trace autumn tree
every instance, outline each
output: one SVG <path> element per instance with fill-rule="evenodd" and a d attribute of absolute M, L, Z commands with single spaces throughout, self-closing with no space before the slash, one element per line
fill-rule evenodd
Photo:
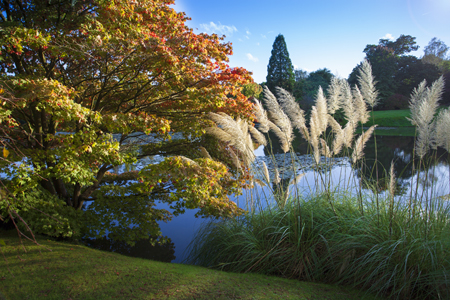
<path fill-rule="evenodd" d="M 189 18 L 170 7 L 174 0 L 111 1 L 103 0 L 22 0 L 16 1 L 0 0 L 0 29 L 0 143 L 3 150 L 0 162 L 1 190 L 0 213 L 3 217 L 20 215 L 35 230 L 53 235 L 74 235 L 101 236 L 108 230 L 113 239 L 130 241 L 161 235 L 156 221 L 169 220 L 172 213 L 154 206 L 157 200 L 170 203 L 174 214 L 182 213 L 187 208 L 200 208 L 199 215 L 231 216 L 242 213 L 227 196 L 239 191 L 245 179 L 233 173 L 218 159 L 201 158 L 202 148 L 211 146 L 216 152 L 227 145 L 204 137 L 204 128 L 214 125 L 208 118 L 208 112 L 224 112 L 232 116 L 246 118 L 250 116 L 251 104 L 241 92 L 241 86 L 252 81 L 249 72 L 241 68 L 230 68 L 227 63 L 233 47 L 217 35 L 197 34 L 184 24 Z M 114 173 L 113 169 L 125 164 L 131 165 L 146 157 L 155 155 L 166 157 L 161 162 L 144 166 L 138 171 Z"/>
<path fill-rule="evenodd" d="M 291 61 L 289 57 L 289 52 L 288 52 L 286 43 L 283 35 L 279 34 L 274 41 L 270 59 L 267 68 L 266 84 L 269 89 L 275 94 L 275 87 L 281 87 L 287 91 L 292 92 L 294 87 L 295 81 L 294 69 Z"/>

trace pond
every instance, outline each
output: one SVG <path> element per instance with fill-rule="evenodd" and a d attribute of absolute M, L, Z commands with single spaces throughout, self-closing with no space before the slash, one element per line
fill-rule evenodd
<path fill-rule="evenodd" d="M 429 192 L 424 188 L 434 184 L 440 194 L 435 196 L 445 195 L 449 194 L 449 170 L 448 157 L 444 150 L 433 153 L 434 163 L 428 166 L 430 172 L 421 172 L 418 177 L 414 172 L 413 162 L 417 168 L 417 160 L 413 156 L 414 138 L 402 136 L 384 136 L 376 135 L 376 141 L 373 137 L 366 145 L 364 152 L 365 163 L 363 167 L 351 165 L 349 158 L 345 156 L 326 161 L 323 156 L 321 162 L 325 162 L 329 172 L 321 172 L 327 176 L 326 180 L 330 187 L 336 191 L 349 189 L 344 184 L 364 178 L 368 182 L 373 184 L 369 190 L 366 185 L 365 192 L 369 193 L 375 189 L 382 194 L 386 191 L 389 180 L 388 172 L 392 161 L 394 164 L 394 170 L 397 181 L 396 192 L 397 196 L 408 195 L 412 191 L 420 193 Z M 145 243 L 137 246 L 142 250 L 128 248 L 120 244 L 113 245 L 107 241 L 102 245 L 98 244 L 96 248 L 109 249 L 135 256 L 145 257 L 168 262 L 182 263 L 187 254 L 185 251 L 197 230 L 209 219 L 194 218 L 196 210 L 187 210 L 184 214 L 175 217 L 168 223 L 160 223 L 162 233 L 171 239 L 172 243 L 164 246 L 152 247 Z M 268 148 L 260 147 L 255 152 L 257 158 L 255 162 L 256 168 L 260 170 L 263 162 L 268 166 L 270 175 L 273 179 L 275 166 L 279 171 L 282 182 L 289 182 L 294 174 L 305 173 L 305 175 L 292 190 L 291 194 L 300 193 L 304 194 L 313 193 L 320 185 L 316 185 L 318 173 L 313 171 L 314 163 L 311 155 L 304 155 L 307 151 L 307 145 L 297 140 L 294 144 L 295 153 L 283 153 L 273 145 L 273 154 L 269 154 Z M 233 199 L 241 208 L 248 209 L 248 203 L 246 199 L 255 198 L 268 192 L 269 187 L 256 186 L 252 191 L 244 191 L 244 194 Z M 159 204 L 158 208 L 168 209 L 167 205 Z M 375 185 L 375 177 L 378 177 L 378 185 Z M 262 178 L 262 174 L 257 173 L 256 176 Z M 150 163 L 148 161 L 144 161 L 140 164 Z M 419 185 L 415 186 L 419 177 Z"/>

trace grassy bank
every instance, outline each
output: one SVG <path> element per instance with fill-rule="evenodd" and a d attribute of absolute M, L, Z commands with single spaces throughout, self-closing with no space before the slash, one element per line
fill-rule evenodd
<path fill-rule="evenodd" d="M 43 247 L 39 247 L 29 242 L 24 242 L 26 251 L 21 247 L 15 231 L 0 231 L 0 237 L 7 245 L 1 245 L 2 256 L 0 263 L 0 299 L 127 299 L 292 299 L 378 299 L 348 288 L 330 285 L 311 283 L 253 274 L 242 274 L 228 273 L 195 266 L 165 263 L 123 256 L 118 254 L 91 249 L 86 246 L 48 240 L 44 237 L 37 238 Z"/>
<path fill-rule="evenodd" d="M 405 109 L 403 110 L 399 110 L 377 111 L 371 112 L 370 116 L 370 120 L 368 123 L 372 124 L 372 117 L 376 125 L 377 123 L 379 127 L 411 127 L 412 125 L 410 121 L 406 119 L 411 117 L 409 109 Z"/>
<path fill-rule="evenodd" d="M 330 200 L 327 195 L 320 195 L 312 198 L 291 200 L 283 209 L 276 207 L 268 207 L 260 211 L 253 212 L 244 217 L 211 224 L 203 228 L 196 237 L 190 257 L 197 264 L 234 272 L 254 272 L 317 282 L 351 285 L 377 294 L 386 299 L 450 299 L 450 281 L 448 276 L 450 269 L 450 227 L 448 223 L 449 208 L 438 201 L 429 203 L 433 208 L 432 217 L 423 218 L 424 211 L 411 217 L 407 203 L 392 203 L 389 198 L 367 199 L 362 203 L 355 197 L 334 194 Z"/>
<path fill-rule="evenodd" d="M 379 126 L 375 129 L 375 135 L 394 136 L 416 136 L 416 130 L 411 123 L 407 118 L 411 118 L 409 109 L 404 110 L 375 111 L 370 113 L 370 120 L 365 126 L 369 126 L 368 124 L 372 124 L 372 120 L 374 120 L 374 123 Z M 360 134 L 361 130 L 357 128 L 357 133 Z"/>

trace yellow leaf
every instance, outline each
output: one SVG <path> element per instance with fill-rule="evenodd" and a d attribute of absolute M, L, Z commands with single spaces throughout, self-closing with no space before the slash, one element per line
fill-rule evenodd
<path fill-rule="evenodd" d="M 6 158 L 8 157 L 9 153 L 9 151 L 5 148 L 3 148 L 3 157 Z"/>
<path fill-rule="evenodd" d="M 4 91 L 4 89 L 0 88 L 0 93 L 1 95 Z"/>

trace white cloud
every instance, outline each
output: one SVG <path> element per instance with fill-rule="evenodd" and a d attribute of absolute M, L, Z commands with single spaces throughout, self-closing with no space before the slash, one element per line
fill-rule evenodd
<path fill-rule="evenodd" d="M 257 42 L 256 45 L 259 46 L 260 44 L 261 43 Z"/>
<path fill-rule="evenodd" d="M 200 29 L 209 34 L 213 33 L 220 34 L 225 34 L 232 35 L 233 33 L 238 31 L 236 27 L 233 24 L 232 26 L 222 25 L 219 21 L 219 24 L 215 24 L 214 22 L 210 22 L 209 24 L 203 23 L 205 24 L 200 24 Z"/>
<path fill-rule="evenodd" d="M 386 35 L 381 38 L 383 39 L 394 40 L 394 38 L 392 34 L 388 33 Z"/>
<path fill-rule="evenodd" d="M 251 35 L 251 32 L 248 30 L 246 30 L 246 34 L 249 35 Z"/>
<path fill-rule="evenodd" d="M 240 38 L 238 38 L 238 41 L 242 42 L 244 41 Z"/>
<path fill-rule="evenodd" d="M 294 64 L 293 65 L 294 69 L 298 69 L 298 66 Z"/>
<path fill-rule="evenodd" d="M 259 60 L 258 58 L 253 56 L 252 54 L 248 53 L 246 55 L 249 60 L 254 62 L 258 62 Z"/>
<path fill-rule="evenodd" d="M 266 35 L 261 34 L 261 37 L 265 39 L 267 38 Z"/>
<path fill-rule="evenodd" d="M 246 39 L 250 39 L 249 36 L 245 36 Z"/>

